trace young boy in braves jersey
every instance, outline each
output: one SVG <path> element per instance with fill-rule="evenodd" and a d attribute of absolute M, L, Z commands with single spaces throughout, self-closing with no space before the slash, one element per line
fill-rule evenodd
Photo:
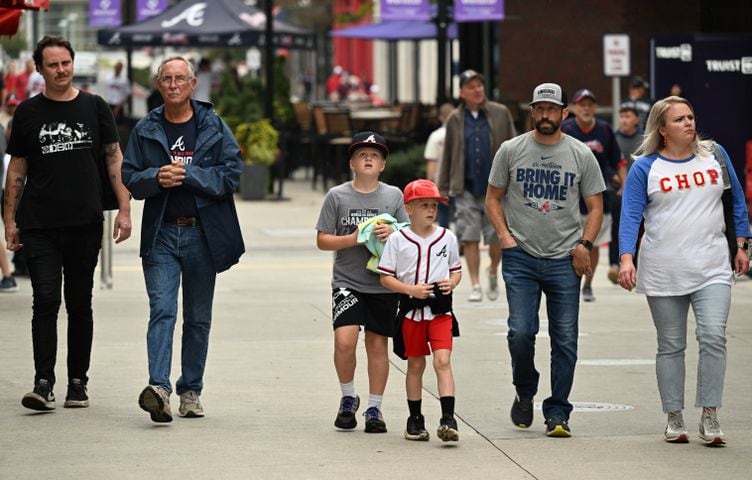
<path fill-rule="evenodd" d="M 447 203 L 448 199 L 440 195 L 438 188 L 432 181 L 421 179 L 412 182 L 405 187 L 404 200 L 412 225 L 396 232 L 387 242 L 379 263 L 382 285 L 391 290 L 400 293 L 399 330 L 395 332 L 395 351 L 409 361 L 406 381 L 407 399 L 410 413 L 404 435 L 407 440 L 429 440 L 421 410 L 422 377 L 426 366 L 425 356 L 433 352 L 433 362 L 437 377 L 442 413 L 437 435 L 444 441 L 457 441 L 459 437 L 454 416 L 455 386 L 450 362 L 453 334 L 456 330 L 451 309 L 451 295 L 461 278 L 461 264 L 457 239 L 451 231 L 435 225 L 439 201 Z M 397 351 L 400 334 L 404 342 L 404 355 Z"/>
<path fill-rule="evenodd" d="M 372 253 L 362 244 L 358 244 L 358 224 L 381 214 L 389 214 L 399 222 L 408 221 L 399 188 L 379 182 L 379 175 L 384 169 L 389 151 L 382 136 L 372 132 L 362 132 L 355 135 L 348 149 L 350 167 L 354 176 L 353 180 L 332 188 L 326 195 L 316 227 L 318 249 L 335 251 L 332 285 L 332 310 L 335 341 L 334 362 L 342 393 L 339 410 L 334 423 L 337 428 L 350 430 L 358 426 L 355 416 L 360 400 L 354 385 L 356 361 L 356 348 L 361 324 L 365 330 L 365 342 L 368 361 L 369 389 L 368 407 L 365 413 L 365 432 L 370 433 L 386 433 L 386 425 L 380 410 L 389 370 L 388 351 L 388 337 L 392 336 L 394 319 L 397 308 L 398 297 L 380 285 L 379 275 L 365 268 Z M 377 224 L 371 233 L 384 243 L 393 230 L 388 224 Z"/>

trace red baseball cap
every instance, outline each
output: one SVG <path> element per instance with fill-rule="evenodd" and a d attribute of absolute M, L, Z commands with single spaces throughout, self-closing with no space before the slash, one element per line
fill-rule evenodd
<path fill-rule="evenodd" d="M 418 179 L 408 184 L 404 189 L 404 203 L 407 204 L 413 200 L 418 199 L 425 199 L 423 198 L 435 199 L 443 203 L 448 203 L 448 198 L 441 195 L 438 188 L 434 182 L 424 179 Z"/>

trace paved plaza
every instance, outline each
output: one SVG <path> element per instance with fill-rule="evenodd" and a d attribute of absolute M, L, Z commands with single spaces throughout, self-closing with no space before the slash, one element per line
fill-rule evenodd
<path fill-rule="evenodd" d="M 284 201 L 237 202 L 248 252 L 237 266 L 218 277 L 210 348 L 202 400 L 207 413 L 204 419 L 175 418 L 171 424 L 154 424 L 138 406 L 136 397 L 147 382 L 145 334 L 149 311 L 138 254 L 141 202 L 133 202 L 134 235 L 130 240 L 114 248 L 114 289 L 101 289 L 98 277 L 94 293 L 95 327 L 88 409 L 64 409 L 66 367 L 64 307 L 61 311 L 56 391 L 58 410 L 46 414 L 23 409 L 19 401 L 34 383 L 30 327 L 31 289 L 28 278 L 19 278 L 19 292 L 0 296 L 0 479 L 35 478 L 74 479 L 434 479 L 747 479 L 751 476 L 752 374 L 752 282 L 744 278 L 735 286 L 727 332 L 728 359 L 724 405 L 718 416 L 729 443 L 725 448 L 705 448 L 697 437 L 698 409 L 693 408 L 697 349 L 692 324 L 687 359 L 686 419 L 691 443 L 677 446 L 663 442 L 664 421 L 655 380 L 655 333 L 644 297 L 612 285 L 606 278 L 605 250 L 593 285 L 597 302 L 581 305 L 579 360 L 571 399 L 576 407 L 570 422 L 574 436 L 568 439 L 546 438 L 539 403 L 549 394 L 547 319 L 543 308 L 536 360 L 542 379 L 532 428 L 523 431 L 510 424 L 509 409 L 514 396 L 506 337 L 507 309 L 504 294 L 496 302 L 467 303 L 470 286 L 466 277 L 456 291 L 455 308 L 462 334 L 455 342 L 453 364 L 457 386 L 458 444 L 443 444 L 435 435 L 440 409 L 433 371 L 426 369 L 423 406 L 430 442 L 410 442 L 402 438 L 407 412 L 404 385 L 406 363 L 394 355 L 383 408 L 388 434 L 364 434 L 361 414 L 357 431 L 341 432 L 332 427 L 340 394 L 332 362 L 333 337 L 330 322 L 331 253 L 316 250 L 314 227 L 323 197 L 300 175 L 285 184 Z M 355 387 L 363 400 L 367 397 L 366 361 L 361 347 Z M 173 382 L 178 376 L 179 347 L 174 352 Z"/>

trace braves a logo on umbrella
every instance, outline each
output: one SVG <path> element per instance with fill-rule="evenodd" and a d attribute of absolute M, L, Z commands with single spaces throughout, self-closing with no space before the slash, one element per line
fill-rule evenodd
<path fill-rule="evenodd" d="M 204 3 L 196 3 L 196 4 L 188 8 L 178 15 L 171 19 L 162 21 L 160 26 L 163 28 L 169 28 L 174 26 L 184 20 L 189 26 L 196 27 L 203 25 L 205 10 L 208 4 Z"/>

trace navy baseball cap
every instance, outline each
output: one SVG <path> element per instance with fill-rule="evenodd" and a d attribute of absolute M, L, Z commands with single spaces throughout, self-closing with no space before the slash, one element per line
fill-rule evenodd
<path fill-rule="evenodd" d="M 589 98 L 595 102 L 597 102 L 596 97 L 592 91 L 586 88 L 582 89 L 576 91 L 573 98 L 573 103 L 577 103 L 584 99 Z"/>
<path fill-rule="evenodd" d="M 353 136 L 352 142 L 348 148 L 348 155 L 352 156 L 355 151 L 360 148 L 369 147 L 379 149 L 385 159 L 389 154 L 389 150 L 384 139 L 380 134 L 374 132 L 366 131 L 364 132 L 360 132 Z"/>

